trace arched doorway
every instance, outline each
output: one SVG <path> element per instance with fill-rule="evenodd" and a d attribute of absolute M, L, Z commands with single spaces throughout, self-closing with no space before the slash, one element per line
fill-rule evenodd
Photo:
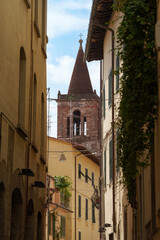
<path fill-rule="evenodd" d="M 5 188 L 3 182 L 1 182 L 0 185 L 0 239 L 4 239 L 4 227 L 5 211 Z"/>
<path fill-rule="evenodd" d="M 20 191 L 17 187 L 13 192 L 12 195 L 11 212 L 11 227 L 10 236 L 10 240 L 21 240 L 22 238 L 22 225 L 23 217 L 22 219 L 23 209 L 23 205 L 22 196 Z"/>
<path fill-rule="evenodd" d="M 42 216 L 40 212 L 38 212 L 37 221 L 37 240 L 42 240 Z"/>
<path fill-rule="evenodd" d="M 30 199 L 27 206 L 27 213 L 25 227 L 25 240 L 32 240 L 34 236 L 34 208 L 33 201 Z"/>

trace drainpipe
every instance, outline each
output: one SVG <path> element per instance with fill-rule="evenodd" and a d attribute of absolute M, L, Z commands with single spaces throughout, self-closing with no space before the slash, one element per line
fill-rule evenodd
<path fill-rule="evenodd" d="M 103 154 L 102 145 L 102 134 L 103 136 L 102 131 L 102 59 L 100 62 L 100 111 L 99 115 L 100 119 L 100 202 L 99 219 L 99 225 L 101 230 L 103 225 L 104 226 L 103 218 L 104 212 L 104 203 L 103 186 L 103 160 L 102 155 L 103 157 L 102 152 Z M 100 230 L 100 239 L 102 239 L 102 233 Z"/>
<path fill-rule="evenodd" d="M 76 181 L 77 175 L 76 177 L 77 174 L 76 173 L 77 159 L 78 156 L 82 155 L 82 153 L 80 153 L 76 155 L 75 158 L 75 240 L 76 240 L 76 230 L 77 232 L 76 225 L 76 216 L 77 218 L 76 209 L 77 206 L 76 201 L 77 201 L 76 198 Z"/>
<path fill-rule="evenodd" d="M 115 124 L 114 121 L 114 30 L 109 28 L 107 29 L 111 32 L 112 36 L 112 148 L 113 164 L 113 232 L 116 232 L 116 227 L 115 210 L 115 141 L 114 124 Z M 114 240 L 114 233 L 113 235 L 113 240 Z"/>

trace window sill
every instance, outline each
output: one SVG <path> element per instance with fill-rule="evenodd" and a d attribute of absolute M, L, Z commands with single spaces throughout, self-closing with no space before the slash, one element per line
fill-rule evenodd
<path fill-rule="evenodd" d="M 29 0 L 25 0 L 26 5 L 29 10 L 31 7 Z"/>
<path fill-rule="evenodd" d="M 44 156 L 41 154 L 40 157 L 41 162 L 45 165 L 46 163 Z"/>
<path fill-rule="evenodd" d="M 37 37 L 40 38 L 40 33 L 38 25 L 35 21 L 34 23 L 34 25 L 37 35 Z"/>
<path fill-rule="evenodd" d="M 47 58 L 46 50 L 45 49 L 43 45 L 41 45 L 41 47 L 44 57 Z"/>
<path fill-rule="evenodd" d="M 17 131 L 22 138 L 26 139 L 28 137 L 28 133 L 21 124 L 18 124 L 17 127 Z"/>
<path fill-rule="evenodd" d="M 31 145 L 35 153 L 38 153 L 38 148 L 34 141 L 33 141 Z"/>

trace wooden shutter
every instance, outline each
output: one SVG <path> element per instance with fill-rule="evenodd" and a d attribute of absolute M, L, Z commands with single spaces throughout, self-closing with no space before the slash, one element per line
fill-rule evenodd
<path fill-rule="evenodd" d="M 104 84 L 103 91 L 103 116 L 105 119 L 105 86 Z"/>
<path fill-rule="evenodd" d="M 104 151 L 104 182 L 106 188 L 106 148 Z"/>
<path fill-rule="evenodd" d="M 65 217 L 63 216 L 61 216 L 61 237 L 64 238 L 65 236 Z"/>
<path fill-rule="evenodd" d="M 116 90 L 120 89 L 119 88 L 119 56 L 117 56 L 116 61 Z"/>
<path fill-rule="evenodd" d="M 81 196 L 79 194 L 78 199 L 78 215 L 80 219 L 81 217 Z"/>
<path fill-rule="evenodd" d="M 108 82 L 109 86 L 108 87 L 108 105 L 111 106 L 112 100 L 112 71 L 110 71 Z"/>
<path fill-rule="evenodd" d="M 110 140 L 109 145 L 109 157 L 110 171 L 110 182 L 112 180 L 113 176 L 113 160 L 112 147 L 112 140 Z"/>
<path fill-rule="evenodd" d="M 88 220 L 88 199 L 86 199 L 86 210 L 85 219 Z"/>
<path fill-rule="evenodd" d="M 55 214 L 54 213 L 52 214 L 53 218 L 52 227 L 53 239 L 55 240 Z"/>
<path fill-rule="evenodd" d="M 92 223 L 95 223 L 95 207 L 92 201 Z"/>
<path fill-rule="evenodd" d="M 78 167 L 78 178 L 81 179 L 81 164 L 79 162 Z"/>

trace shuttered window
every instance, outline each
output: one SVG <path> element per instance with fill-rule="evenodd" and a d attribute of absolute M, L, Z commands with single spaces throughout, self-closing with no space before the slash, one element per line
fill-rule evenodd
<path fill-rule="evenodd" d="M 117 160 L 117 165 L 116 163 L 117 167 L 116 165 L 117 169 L 117 174 L 119 171 L 119 165 L 118 154 L 119 156 L 118 150 L 118 146 L 116 146 L 116 150 Z M 118 142 L 119 130 L 119 128 L 116 133 L 116 138 Z"/>
<path fill-rule="evenodd" d="M 85 220 L 88 220 L 88 199 L 86 199 L 86 207 L 85 216 Z"/>
<path fill-rule="evenodd" d="M 109 158 L 110 172 L 110 182 L 112 180 L 113 176 L 113 160 L 112 147 L 112 140 L 110 140 L 109 145 Z"/>
<path fill-rule="evenodd" d="M 106 188 L 106 150 L 104 150 L 104 184 Z"/>
<path fill-rule="evenodd" d="M 111 106 L 112 100 L 112 71 L 110 71 L 108 79 L 108 105 Z"/>
<path fill-rule="evenodd" d="M 92 171 L 92 186 L 94 186 L 94 173 Z"/>
<path fill-rule="evenodd" d="M 89 169 L 85 168 L 85 182 L 88 183 L 88 170 Z"/>
<path fill-rule="evenodd" d="M 61 216 L 61 237 L 64 238 L 65 236 L 65 217 L 63 216 Z"/>
<path fill-rule="evenodd" d="M 81 164 L 79 162 L 78 167 L 78 178 L 81 179 Z"/>
<path fill-rule="evenodd" d="M 105 119 L 105 86 L 104 84 L 103 91 L 103 116 Z"/>
<path fill-rule="evenodd" d="M 81 218 L 81 196 L 79 194 L 78 199 L 78 217 Z"/>
<path fill-rule="evenodd" d="M 92 223 L 93 223 L 97 222 L 95 220 L 95 207 L 92 201 Z"/>
<path fill-rule="evenodd" d="M 49 234 L 51 234 L 51 214 L 49 212 L 48 222 Z"/>
<path fill-rule="evenodd" d="M 53 232 L 52 231 L 53 235 L 53 239 L 55 239 L 55 214 L 51 215 L 53 216 L 52 228 Z"/>
<path fill-rule="evenodd" d="M 116 91 L 118 91 L 119 87 L 119 54 L 116 59 Z"/>
<path fill-rule="evenodd" d="M 78 240 L 81 240 L 81 232 L 79 230 L 78 235 Z"/>

